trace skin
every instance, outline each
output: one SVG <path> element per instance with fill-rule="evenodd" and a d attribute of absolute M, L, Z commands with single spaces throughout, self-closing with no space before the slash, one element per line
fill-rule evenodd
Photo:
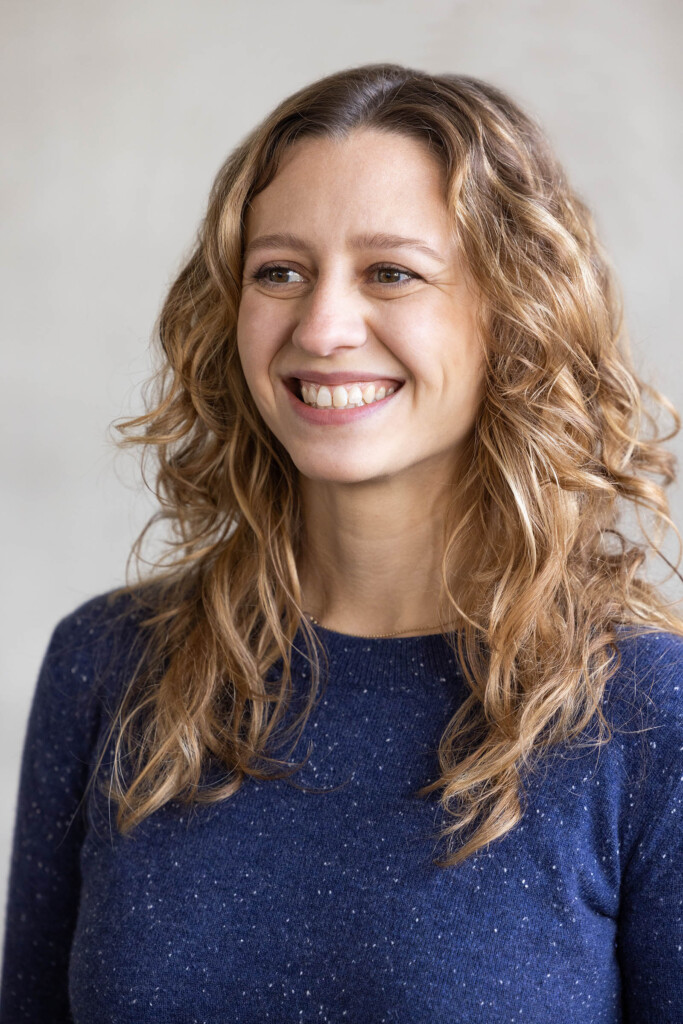
<path fill-rule="evenodd" d="M 410 630 L 405 635 L 435 632 L 438 616 L 443 517 L 460 451 L 472 430 L 482 395 L 484 371 L 483 349 L 476 326 L 477 296 L 460 259 L 445 198 L 444 170 L 421 142 L 402 135 L 363 129 L 342 140 L 308 139 L 297 143 L 287 152 L 275 178 L 247 210 L 244 275 L 237 329 L 238 350 L 248 387 L 265 422 L 286 448 L 298 470 L 307 543 L 299 569 L 304 607 L 328 628 L 352 635 Z M 282 379 L 296 370 L 343 371 L 356 369 L 402 379 L 405 383 L 382 410 L 350 424 L 329 426 L 307 423 L 295 414 Z M 413 247 L 352 247 L 352 237 L 379 231 L 425 241 L 438 255 L 432 258 Z M 305 244 L 249 249 L 255 238 L 277 232 L 295 233 Z M 274 264 L 289 271 L 270 272 L 266 281 L 253 279 L 261 267 Z"/>

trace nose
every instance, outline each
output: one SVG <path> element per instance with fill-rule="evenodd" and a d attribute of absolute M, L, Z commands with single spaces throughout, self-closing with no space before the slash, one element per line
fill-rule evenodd
<path fill-rule="evenodd" d="M 329 279 L 323 282 L 320 278 L 312 291 L 302 301 L 299 318 L 291 337 L 292 345 L 310 355 L 323 357 L 332 355 L 337 349 L 355 348 L 363 345 L 367 339 L 367 327 L 363 313 L 361 297 L 349 286 L 343 282 Z"/>

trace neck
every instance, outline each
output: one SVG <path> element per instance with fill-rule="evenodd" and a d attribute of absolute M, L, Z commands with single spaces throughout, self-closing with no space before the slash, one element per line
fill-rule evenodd
<path fill-rule="evenodd" d="M 329 629 L 350 634 L 375 634 L 406 630 L 417 633 L 438 632 L 443 548 L 443 521 L 449 490 L 413 472 L 410 481 L 391 480 L 346 484 L 300 479 L 305 538 L 299 570 L 304 608 Z"/>

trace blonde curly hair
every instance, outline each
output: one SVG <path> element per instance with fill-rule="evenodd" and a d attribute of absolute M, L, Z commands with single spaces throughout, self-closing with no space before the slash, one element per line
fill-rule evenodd
<path fill-rule="evenodd" d="M 242 373 L 236 343 L 246 204 L 273 179 L 285 150 L 303 137 L 344 137 L 357 128 L 373 128 L 422 140 L 443 164 L 456 238 L 482 297 L 480 325 L 485 347 L 485 392 L 457 483 L 458 498 L 444 519 L 441 622 L 459 620 L 465 628 L 446 635 L 463 668 L 469 693 L 439 741 L 439 777 L 415 795 L 437 792 L 451 821 L 440 835 L 450 844 L 437 866 L 452 867 L 511 830 L 523 816 L 523 776 L 551 746 L 575 741 L 594 717 L 600 722 L 599 746 L 612 736 L 600 706 L 605 684 L 619 665 L 618 636 L 657 629 L 683 634 L 683 621 L 641 572 L 649 551 L 661 554 L 662 536 L 672 526 L 664 488 L 675 479 L 675 457 L 661 445 L 677 434 L 681 420 L 669 401 L 638 377 L 631 362 L 616 285 L 587 207 L 570 187 L 537 124 L 497 88 L 468 76 L 430 74 L 393 64 L 372 64 L 329 75 L 286 98 L 229 156 L 216 178 L 193 252 L 170 289 L 157 324 L 162 358 L 145 414 L 120 424 L 124 445 L 139 445 L 154 458 L 154 490 L 161 505 L 132 549 L 138 560 L 150 527 L 167 523 L 168 552 L 123 590 L 143 605 L 146 646 L 110 726 L 116 750 L 107 792 L 117 803 L 117 827 L 125 834 L 169 800 L 212 802 L 229 798 L 248 776 L 264 779 L 290 776 L 301 766 L 273 756 L 268 744 L 286 715 L 292 693 L 289 657 L 297 630 L 302 632 L 313 671 L 307 705 L 284 735 L 299 740 L 322 677 L 317 638 L 302 609 L 298 572 L 302 527 L 296 467 L 257 410 Z M 619 514 L 629 505 L 654 517 L 654 536 L 635 543 L 618 530 Z M 671 414 L 675 427 L 664 437 L 643 405 L 646 396 Z M 201 786 L 202 770 L 213 756 L 227 772 L 219 786 Z"/>

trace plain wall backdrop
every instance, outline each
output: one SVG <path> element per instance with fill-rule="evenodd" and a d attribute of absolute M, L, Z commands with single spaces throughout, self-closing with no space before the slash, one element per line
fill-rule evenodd
<path fill-rule="evenodd" d="M 140 386 L 151 366 L 149 338 L 165 292 L 191 244 L 215 173 L 229 151 L 281 98 L 318 77 L 351 65 L 391 60 L 430 71 L 473 74 L 505 89 L 544 125 L 573 183 L 592 208 L 622 283 L 636 366 L 679 407 L 683 407 L 679 315 L 683 209 L 680 200 L 683 5 L 677 0 L 334 0 L 238 0 L 0 0 L 2 212 L 0 334 L 2 341 L 2 606 L 0 745 L 0 893 L 4 904 L 21 748 L 37 671 L 53 626 L 84 599 L 123 583 L 129 547 L 153 508 L 139 481 L 135 455 L 115 453 L 108 429 L 112 420 L 141 410 Z M 681 490 L 671 491 L 674 519 L 681 525 Z M 680 458 L 681 438 L 671 443 Z M 682 583 L 670 590 L 680 599 Z"/>

